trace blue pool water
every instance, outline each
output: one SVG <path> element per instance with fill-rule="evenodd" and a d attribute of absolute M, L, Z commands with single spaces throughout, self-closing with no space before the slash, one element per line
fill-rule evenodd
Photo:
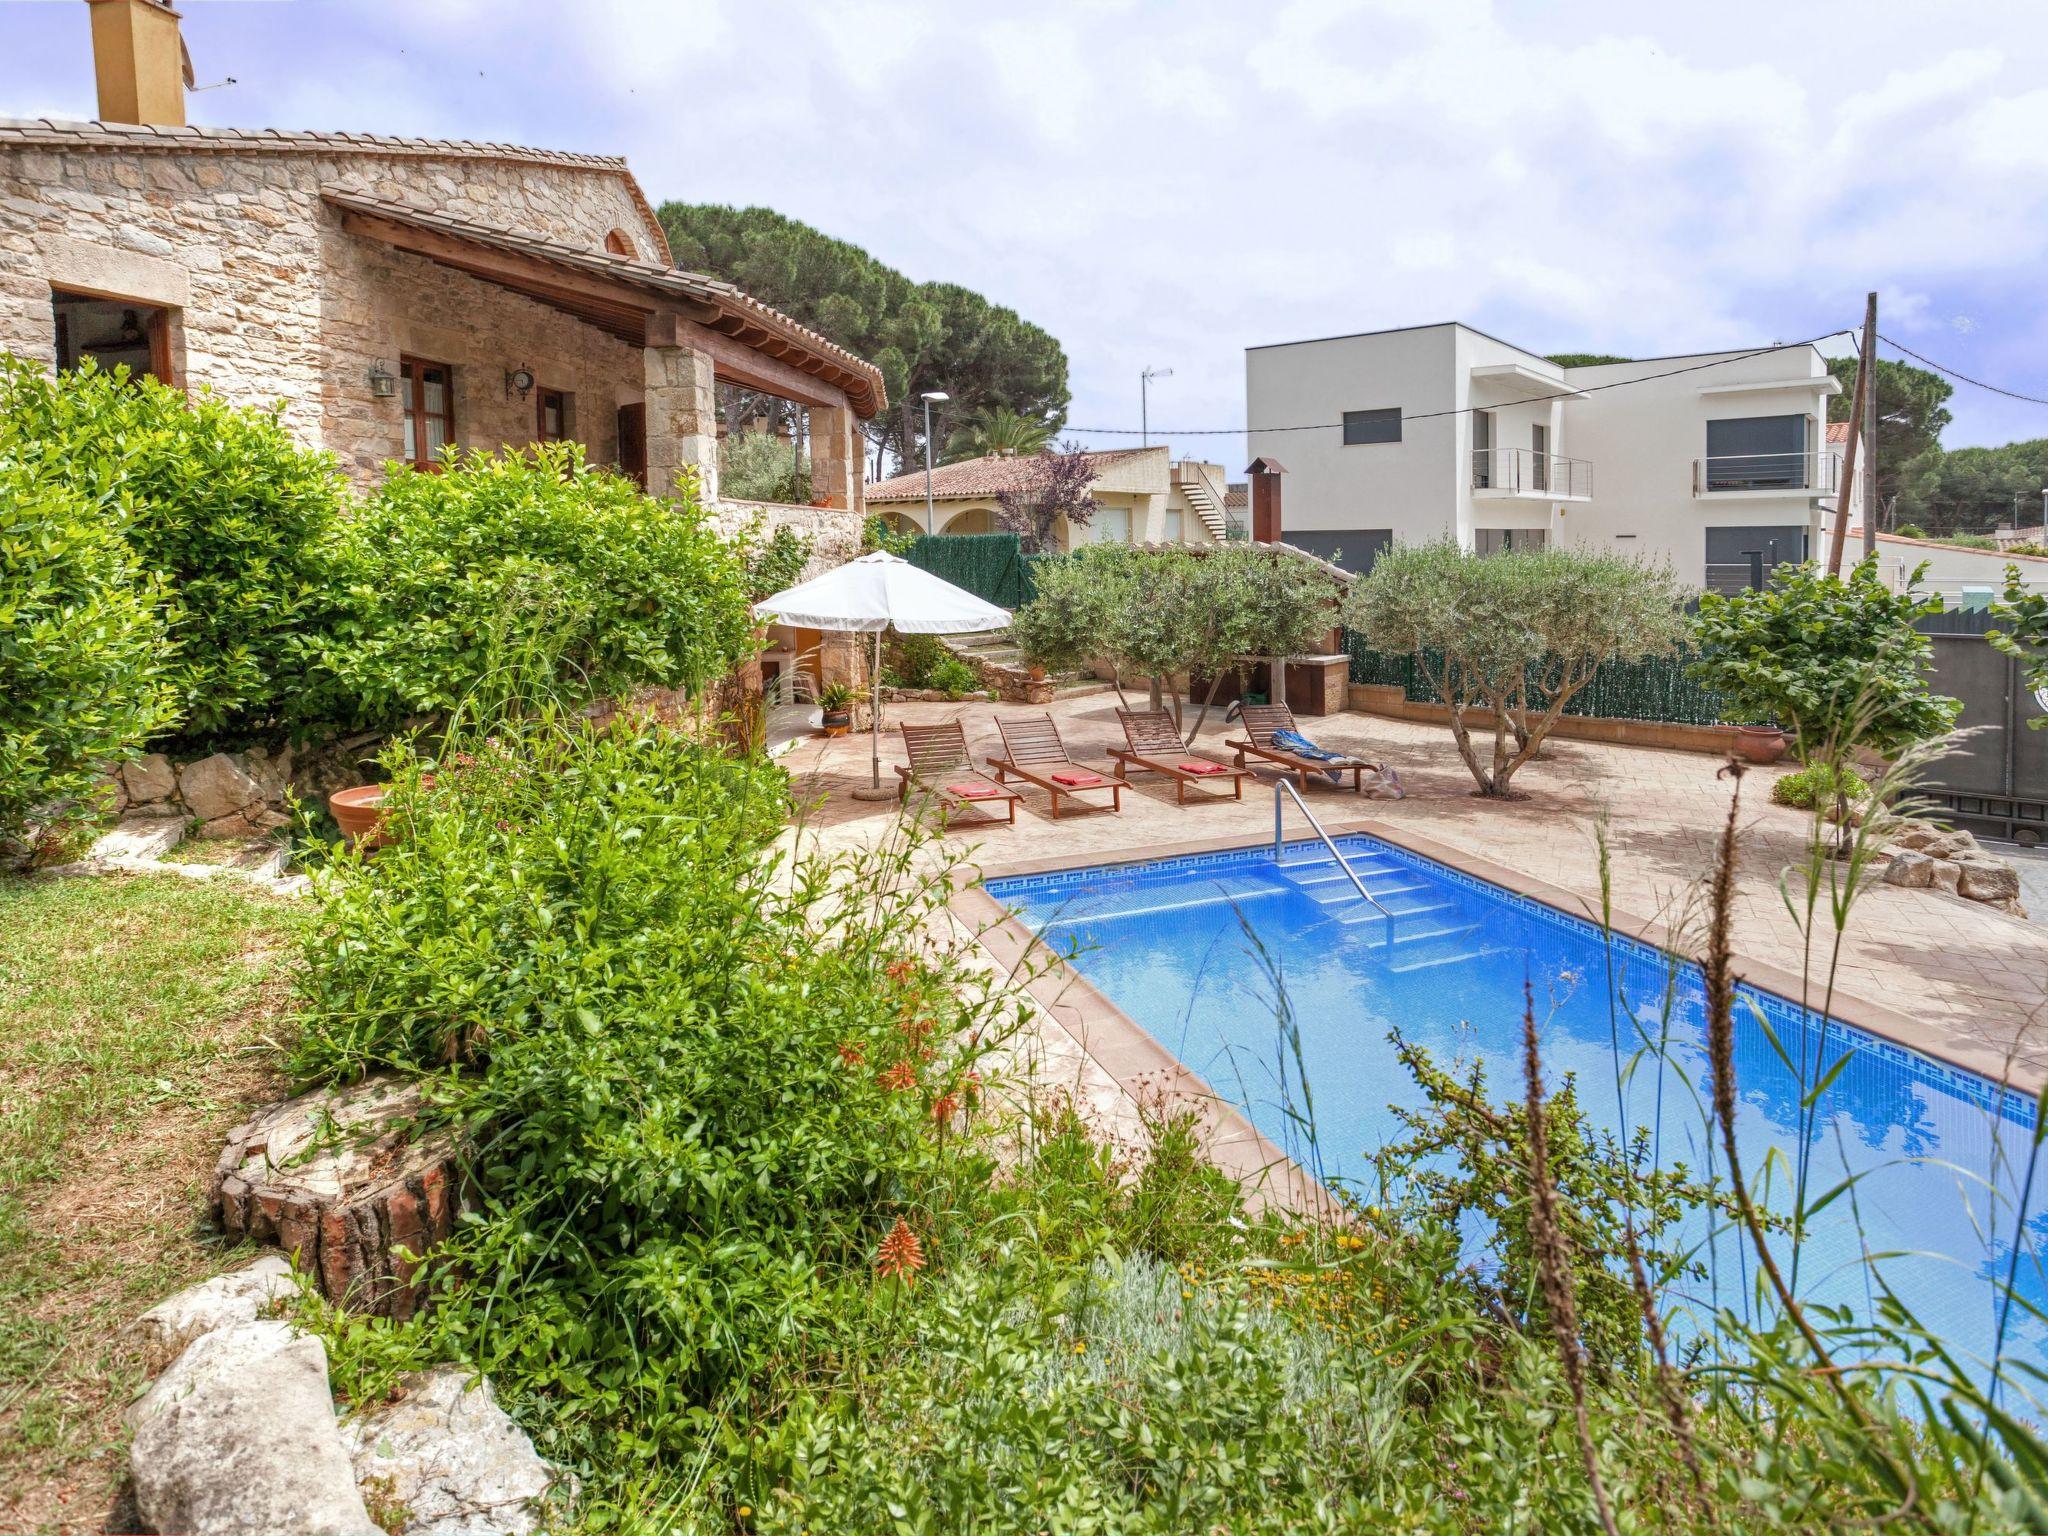
<path fill-rule="evenodd" d="M 1447 1065 L 1482 1064 L 1495 1101 L 1520 1099 L 1524 978 L 1534 987 L 1548 1087 L 1574 1073 L 1587 1117 L 1604 1130 L 1651 1128 L 1661 1167 L 1720 1168 L 1702 1109 L 1708 1082 L 1701 977 L 1648 947 L 1375 839 L 1352 836 L 1338 842 L 1393 922 L 1365 904 L 1320 844 L 1293 844 L 1278 863 L 1268 848 L 988 881 L 991 894 L 1288 1152 L 1304 1156 L 1294 1077 L 1306 1077 L 1323 1176 L 1371 1195 L 1374 1151 L 1404 1136 L 1389 1106 L 1423 1103 L 1387 1037 L 1394 1028 Z M 1748 988 L 1737 1013 L 1738 1140 L 1753 1188 L 1767 1178 L 1780 1209 L 1802 1137 L 1800 1060 L 1809 1086 L 1848 1056 L 1809 1117 L 1810 1186 L 1816 1193 L 1859 1171 L 1857 1191 L 1816 1215 L 1799 1262 L 1800 1297 L 1869 1314 L 1876 1285 L 1866 1254 L 1880 1255 L 1882 1280 L 1966 1359 L 1989 1360 L 2034 1122 L 2033 1102 L 1994 1083 Z M 1710 1274 L 1677 1299 L 1744 1312 L 1754 1279 L 1744 1247 L 1700 1218 L 1687 1239 L 1702 1243 Z M 2048 1312 L 2048 1285 L 2034 1256 L 2048 1231 L 2048 1190 L 2036 1189 L 2017 1273 L 2017 1292 Z M 2007 1325 L 2007 1357 L 2048 1369 L 2048 1328 L 2016 1306 Z M 1299 1074 L 1276 1026 L 1276 978 L 1299 1029 Z M 1618 1074 L 1641 1041 L 1669 1040 L 1667 1070 L 1648 1059 Z M 1791 1063 L 1779 1054 L 1752 1009 L 1762 1012 Z"/>

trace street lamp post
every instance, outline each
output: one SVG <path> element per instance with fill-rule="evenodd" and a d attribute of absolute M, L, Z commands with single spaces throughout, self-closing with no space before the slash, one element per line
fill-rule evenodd
<path fill-rule="evenodd" d="M 1173 369 L 1155 369 L 1148 366 L 1141 373 L 1141 446 L 1149 446 L 1148 395 L 1150 382 L 1155 379 L 1169 378 L 1173 376 Z"/>
<path fill-rule="evenodd" d="M 925 532 L 928 537 L 934 532 L 932 434 L 931 407 L 934 402 L 946 402 L 951 397 L 944 391 L 930 391 L 920 395 L 924 405 L 924 442 L 927 512 Z"/>

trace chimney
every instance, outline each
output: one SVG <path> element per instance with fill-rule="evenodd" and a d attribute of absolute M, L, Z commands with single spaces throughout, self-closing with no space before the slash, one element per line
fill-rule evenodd
<path fill-rule="evenodd" d="M 1254 460 L 1247 470 L 1252 527 L 1251 534 L 1252 541 L 1269 544 L 1282 542 L 1282 516 L 1280 476 L 1287 471 L 1277 460 L 1263 456 Z"/>
<path fill-rule="evenodd" d="M 180 15 L 164 0 L 89 0 L 99 119 L 104 122 L 183 127 L 186 123 L 184 94 L 193 77 L 180 34 Z"/>

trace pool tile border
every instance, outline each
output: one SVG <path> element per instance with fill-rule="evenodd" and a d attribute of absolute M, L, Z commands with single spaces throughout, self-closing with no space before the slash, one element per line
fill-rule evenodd
<path fill-rule="evenodd" d="M 1961 1041 L 1898 1010 L 1839 990 L 1830 998 L 1830 1018 L 1856 1035 L 1856 1045 L 1905 1066 L 1942 1071 L 1945 1085 L 2018 1124 L 2029 1125 L 2048 1074 L 1973 1042 Z M 1370 817 L 1328 822 L 1332 837 L 1369 837 L 1399 855 L 1425 860 L 1465 883 L 1493 888 L 1535 915 L 1574 923 L 1599 922 L 1588 902 L 1569 890 L 1403 828 L 1398 830 Z M 1076 861 L 1069 855 L 983 864 L 978 879 L 1050 884 L 1082 872 L 1146 865 L 1189 868 L 1226 863 L 1271 842 L 1239 835 L 1160 845 L 1113 858 Z M 1072 993 L 1075 1024 L 1061 1023 L 1129 1093 L 1136 1087 L 1089 1043 L 1100 1036 L 1117 1056 L 1133 1032 L 1150 1048 L 1138 1054 L 1164 1059 L 1148 1070 L 1177 1070 L 1220 1104 L 1226 1103 L 1066 962 L 1056 961 L 1048 972 Z M 1820 1012 L 1795 1001 L 1804 989 L 1798 974 L 1737 955 L 1734 962 L 1738 981 L 1764 997 L 1767 1010 L 1796 1023 Z M 977 931 L 1003 933 L 1013 961 L 1034 939 L 994 896 L 976 884 L 963 889 L 956 899 L 973 896 Z M 1660 954 L 1685 951 L 1673 929 L 1661 922 L 1616 910 L 1610 919 L 1617 938 Z M 1276 1157 L 1285 1158 L 1232 1108 L 1229 1112 Z"/>

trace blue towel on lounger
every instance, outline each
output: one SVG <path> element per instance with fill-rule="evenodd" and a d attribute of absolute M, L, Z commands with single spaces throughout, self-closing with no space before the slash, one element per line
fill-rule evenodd
<path fill-rule="evenodd" d="M 1334 783 L 1341 783 L 1345 769 L 1362 765 L 1364 761 L 1352 755 L 1334 752 L 1318 746 L 1294 730 L 1282 728 L 1274 731 L 1271 739 L 1276 746 L 1299 757 L 1331 765 L 1323 769 Z"/>

